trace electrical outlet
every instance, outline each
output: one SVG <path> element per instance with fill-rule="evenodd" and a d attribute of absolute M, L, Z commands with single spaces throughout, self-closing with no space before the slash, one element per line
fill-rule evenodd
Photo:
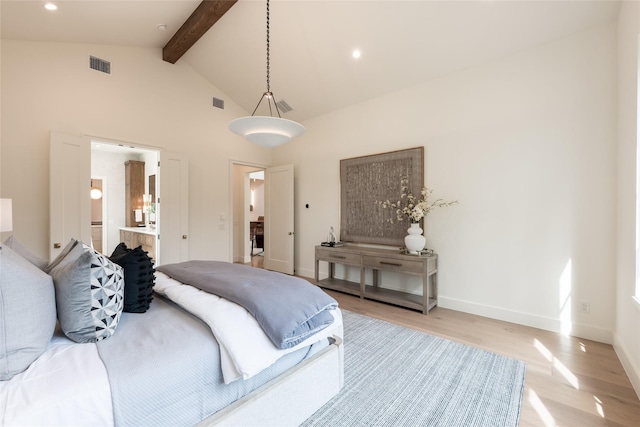
<path fill-rule="evenodd" d="M 587 302 L 584 301 L 580 302 L 580 312 L 587 314 L 591 313 L 590 312 L 590 304 Z"/>

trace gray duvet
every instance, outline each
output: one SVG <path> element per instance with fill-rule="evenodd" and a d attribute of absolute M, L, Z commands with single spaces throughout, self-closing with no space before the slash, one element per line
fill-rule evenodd
<path fill-rule="evenodd" d="M 238 264 L 214 261 L 189 261 L 181 263 L 159 266 L 158 270 L 181 282 L 219 296 L 242 306 L 254 316 L 266 334 L 278 348 L 283 349 L 292 347 L 331 324 L 335 320 L 328 310 L 337 308 L 338 303 L 322 290 L 303 279 L 279 273 Z"/>
<path fill-rule="evenodd" d="M 147 313 L 123 313 L 115 334 L 111 338 L 97 342 L 99 354 L 106 368 L 111 388 L 115 426 L 192 426 L 272 379 L 328 345 L 327 339 L 284 356 L 273 365 L 248 380 L 239 380 L 228 385 L 224 384 L 220 364 L 219 347 L 209 327 L 197 318 L 157 295 Z"/>

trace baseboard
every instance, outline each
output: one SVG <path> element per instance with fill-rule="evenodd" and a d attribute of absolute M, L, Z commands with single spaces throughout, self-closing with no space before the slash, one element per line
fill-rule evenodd
<path fill-rule="evenodd" d="M 629 356 L 629 353 L 624 345 L 620 340 L 617 334 L 614 333 L 614 340 L 613 347 L 639 399 L 640 397 L 640 369 L 633 361 L 632 357 Z"/>
<path fill-rule="evenodd" d="M 438 296 L 438 306 L 445 308 L 518 324 L 559 333 L 564 333 L 563 326 L 564 326 L 560 320 L 506 309 L 498 307 L 490 306 L 467 301 Z M 608 344 L 613 344 L 613 332 L 605 329 L 577 323 L 572 323 L 569 335 Z"/>
<path fill-rule="evenodd" d="M 233 262 L 236 263 L 249 263 L 251 262 L 251 258 L 248 254 L 247 256 L 234 256 L 233 258 Z"/>
<path fill-rule="evenodd" d="M 305 277 L 313 280 L 315 277 L 315 270 L 303 269 L 296 269 L 295 275 Z"/>
<path fill-rule="evenodd" d="M 438 306 L 445 308 L 481 316 L 559 333 L 564 333 L 562 322 L 558 319 L 549 318 L 542 316 L 510 310 L 498 307 L 479 304 L 474 302 L 438 296 Z M 569 335 L 607 344 L 613 344 L 613 331 L 579 323 L 572 323 Z M 315 278 L 315 270 L 301 269 L 296 271 L 296 275 L 309 278 Z"/>

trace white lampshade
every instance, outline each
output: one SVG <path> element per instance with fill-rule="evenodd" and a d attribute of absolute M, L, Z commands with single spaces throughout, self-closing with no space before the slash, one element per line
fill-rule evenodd
<path fill-rule="evenodd" d="M 289 142 L 292 138 L 300 136 L 304 134 L 305 130 L 304 126 L 294 121 L 277 117 L 261 116 L 250 116 L 238 118 L 229 123 L 228 128 L 233 132 L 244 137 L 251 142 L 266 147 L 274 147 Z"/>
<path fill-rule="evenodd" d="M 8 199 L 2 198 L 0 201 L 0 232 L 5 232 L 12 231 L 12 199 Z"/>

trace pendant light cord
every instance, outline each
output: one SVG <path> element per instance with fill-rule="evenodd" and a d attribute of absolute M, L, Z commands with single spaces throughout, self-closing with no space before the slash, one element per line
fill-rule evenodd
<path fill-rule="evenodd" d="M 271 94 L 270 87 L 270 27 L 269 23 L 270 21 L 270 17 L 269 0 L 267 0 L 266 5 L 266 73 L 267 93 Z"/>
<path fill-rule="evenodd" d="M 270 116 L 273 116 L 273 109 L 271 105 L 272 101 L 279 118 L 282 118 L 277 104 L 274 96 L 270 89 L 270 15 L 269 0 L 267 0 L 266 3 L 266 75 L 267 91 L 263 94 L 255 108 L 251 116 L 254 116 L 264 98 L 267 98 L 267 103 L 269 110 Z"/>

